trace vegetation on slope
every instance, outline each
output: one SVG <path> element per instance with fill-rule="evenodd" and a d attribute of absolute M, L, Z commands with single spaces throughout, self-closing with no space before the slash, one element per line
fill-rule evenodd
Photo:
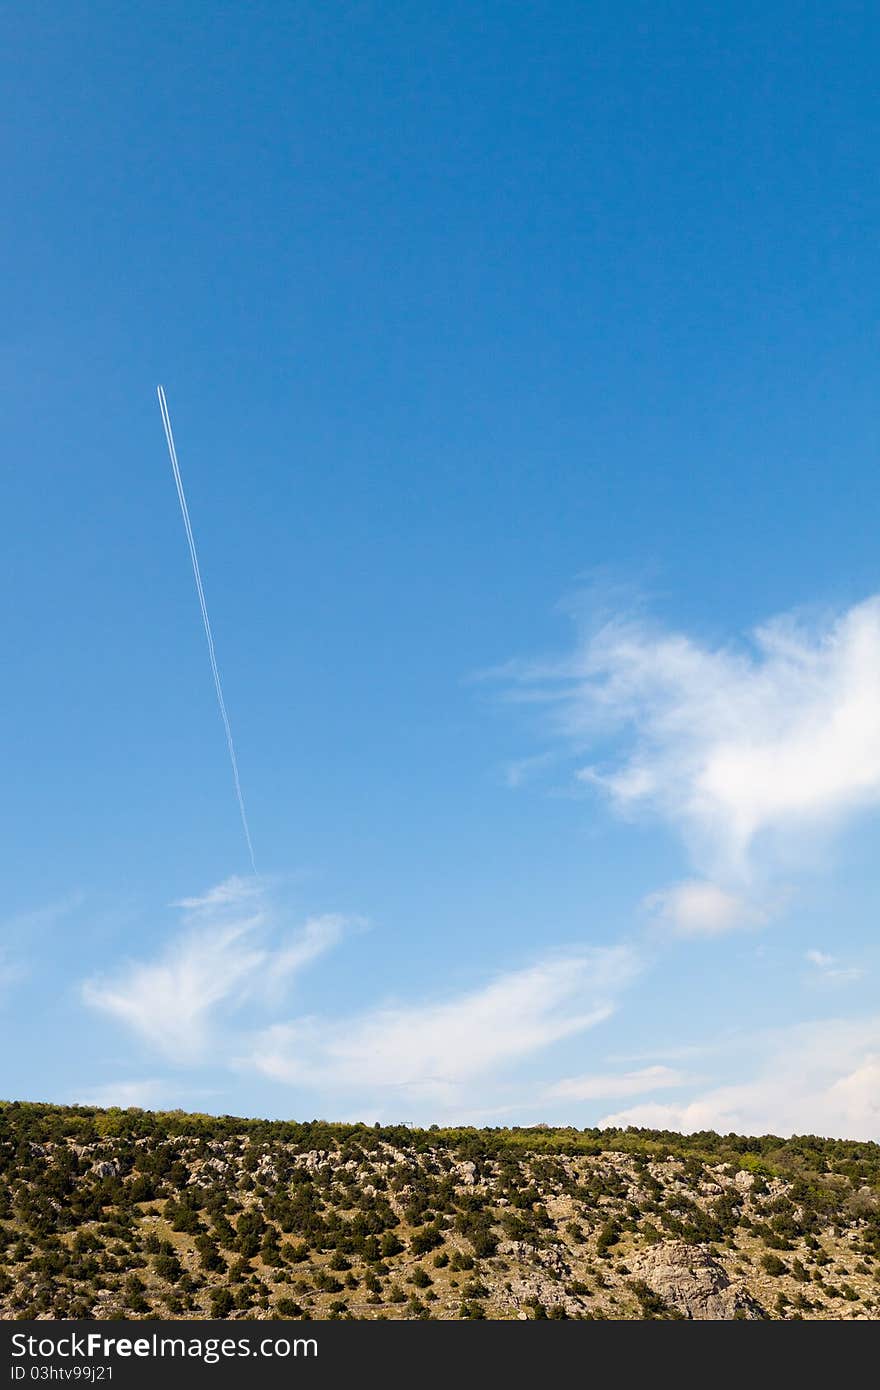
<path fill-rule="evenodd" d="M 200 1115 L 0 1103 L 0 1314 L 13 1317 L 445 1318 L 598 1317 L 876 1317 L 880 1308 L 880 1146 L 817 1138 L 558 1129 L 443 1129 L 262 1121 Z"/>

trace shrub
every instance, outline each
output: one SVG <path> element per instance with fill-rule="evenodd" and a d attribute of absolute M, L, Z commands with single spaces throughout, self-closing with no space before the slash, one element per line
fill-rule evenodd
<path fill-rule="evenodd" d="M 227 1287 L 215 1287 L 210 1294 L 210 1309 L 211 1317 L 217 1319 L 226 1319 L 235 1307 L 235 1300 Z"/>
<path fill-rule="evenodd" d="M 174 1283 L 181 1277 L 182 1269 L 180 1262 L 176 1255 L 164 1253 L 160 1253 L 153 1257 L 153 1266 L 158 1276 L 170 1283 Z"/>
<path fill-rule="evenodd" d="M 473 1301 L 471 1302 L 462 1302 L 459 1309 L 459 1318 L 466 1320 L 484 1320 L 486 1316 L 483 1306 L 479 1302 Z"/>
<path fill-rule="evenodd" d="M 277 1310 L 283 1317 L 295 1319 L 301 1317 L 303 1311 L 301 1305 L 295 1300 L 289 1297 L 282 1297 L 277 1302 L 276 1306 Z"/>
<path fill-rule="evenodd" d="M 663 1296 L 649 1286 L 645 1281 L 638 1279 L 630 1280 L 629 1286 L 638 1300 L 642 1317 L 648 1319 L 664 1318 L 671 1309 Z"/>
<path fill-rule="evenodd" d="M 437 1225 L 430 1225 L 414 1233 L 410 1240 L 410 1250 L 413 1255 L 422 1256 L 443 1243 L 443 1234 Z"/>

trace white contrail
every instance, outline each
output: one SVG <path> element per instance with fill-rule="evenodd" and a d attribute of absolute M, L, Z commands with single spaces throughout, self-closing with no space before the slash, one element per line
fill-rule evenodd
<path fill-rule="evenodd" d="M 159 384 L 157 391 L 168 448 L 186 533 L 208 649 L 218 703 L 223 723 L 239 809 L 252 869 L 256 873 L 254 854 L 240 781 L 237 761 L 230 724 L 225 703 L 196 549 L 175 446 L 167 403 L 163 386 Z"/>

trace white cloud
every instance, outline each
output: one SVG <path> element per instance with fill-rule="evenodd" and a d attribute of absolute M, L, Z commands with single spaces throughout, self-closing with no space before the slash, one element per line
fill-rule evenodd
<path fill-rule="evenodd" d="M 677 633 L 660 632 L 639 621 L 612 620 L 584 641 L 572 659 L 560 666 L 516 670 L 517 685 L 528 696 L 555 703 L 559 728 L 582 749 L 616 730 L 628 740 L 607 768 L 583 767 L 580 780 L 602 787 L 622 812 L 647 807 L 668 820 L 683 833 L 698 863 L 723 882 L 748 872 L 758 839 L 771 834 L 784 844 L 807 831 L 826 827 L 855 810 L 880 803 L 880 596 L 874 596 L 827 622 L 808 624 L 789 614 L 758 627 L 746 648 L 710 647 Z"/>
<path fill-rule="evenodd" d="M 267 955 L 260 973 L 260 988 L 276 999 L 289 978 L 340 942 L 345 931 L 357 925 L 362 925 L 361 920 L 334 914 L 325 914 L 307 919 L 297 934 L 284 945 Z"/>
<path fill-rule="evenodd" d="M 815 949 L 810 949 L 805 954 L 806 961 L 816 968 L 822 978 L 828 981 L 839 983 L 850 982 L 862 978 L 864 971 L 858 967 L 843 966 L 834 955 Z"/>
<path fill-rule="evenodd" d="M 484 1079 L 560 1040 L 598 1024 L 613 1012 L 616 993 L 635 975 L 639 962 L 632 949 L 622 947 L 587 950 L 552 958 L 529 968 L 499 975 L 483 988 L 440 1002 L 374 1009 L 351 1019 L 332 1021 L 308 1018 L 270 1028 L 256 1038 L 251 1054 L 242 1064 L 280 1082 L 387 1099 L 388 1093 L 450 1106 L 465 1096 L 467 1084 Z"/>
<path fill-rule="evenodd" d="M 638 1070 L 616 1074 L 588 1075 L 563 1078 L 549 1086 L 544 1093 L 546 1099 L 581 1102 L 645 1094 L 653 1090 L 679 1087 L 685 1085 L 687 1078 L 680 1072 L 663 1065 L 652 1065 Z"/>
<path fill-rule="evenodd" d="M 161 1103 L 161 1097 L 167 1093 L 166 1083 L 153 1079 L 144 1080 L 122 1080 L 87 1089 L 82 1094 L 78 1093 L 70 1103 L 104 1108 L 117 1107 L 121 1109 L 132 1108 L 154 1108 Z"/>
<path fill-rule="evenodd" d="M 193 933 L 171 945 L 158 960 L 148 963 L 131 963 L 110 982 L 87 981 L 82 988 L 85 1002 L 116 1017 L 153 1046 L 174 1059 L 187 1060 L 202 1054 L 207 1043 L 209 1018 L 216 1007 L 245 988 L 259 968 L 264 954 L 248 942 L 249 926 L 214 932 Z"/>
<path fill-rule="evenodd" d="M 265 889 L 258 882 L 231 878 L 201 897 L 182 900 L 185 930 L 154 961 L 130 963 L 109 979 L 90 979 L 81 991 L 86 1004 L 114 1016 L 154 1048 L 178 1062 L 202 1057 L 208 1047 L 214 1015 L 222 1008 L 233 1009 L 252 998 L 277 999 L 282 986 L 295 973 L 338 942 L 346 924 L 344 919 L 334 915 L 309 919 L 299 931 L 279 941 Z"/>
<path fill-rule="evenodd" d="M 834 962 L 834 957 L 818 950 L 812 949 L 805 952 L 805 959 L 819 968 L 824 969 L 830 968 Z"/>
<path fill-rule="evenodd" d="M 260 911 L 265 900 L 265 889 L 261 880 L 255 877 L 245 877 L 234 875 L 207 890 L 204 894 L 178 900 L 171 905 L 184 909 L 192 917 L 206 914 L 211 915 L 219 911 L 230 908 L 239 913 L 247 903 L 254 904 Z"/>
<path fill-rule="evenodd" d="M 757 1076 L 742 1083 L 716 1087 L 678 1105 L 649 1102 L 604 1116 L 599 1123 L 609 1127 L 639 1126 L 691 1132 L 707 1129 L 744 1134 L 814 1134 L 880 1141 L 880 1017 L 800 1025 L 761 1040 L 765 1060 Z"/>
<path fill-rule="evenodd" d="M 717 936 L 733 930 L 759 926 L 767 920 L 767 913 L 741 896 L 726 890 L 711 882 L 703 880 L 687 880 L 646 896 L 643 904 L 657 921 L 683 936 Z"/>

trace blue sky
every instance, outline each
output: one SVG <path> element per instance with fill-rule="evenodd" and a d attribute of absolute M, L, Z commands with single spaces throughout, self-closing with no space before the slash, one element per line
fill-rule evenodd
<path fill-rule="evenodd" d="M 0 905 L 0 1095 L 20 1098 L 120 1102 L 256 1114 L 421 1121 L 635 1123 L 880 1136 L 876 840 L 880 799 L 880 557 L 877 550 L 878 16 L 875 6 L 505 3 L 176 5 L 161 12 L 92 2 L 21 7 L 6 16 L 2 359 L 6 460 L 0 479 L 3 573 L 3 899 Z M 250 875 L 155 392 L 168 392 L 261 875 Z"/>

